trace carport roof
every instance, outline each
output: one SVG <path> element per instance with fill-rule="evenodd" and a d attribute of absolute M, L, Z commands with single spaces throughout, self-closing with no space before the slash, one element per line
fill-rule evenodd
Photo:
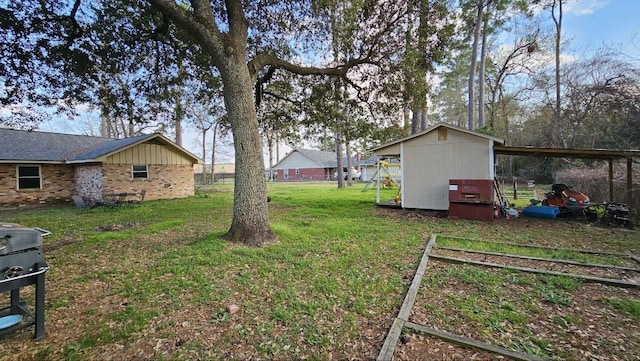
<path fill-rule="evenodd" d="M 496 145 L 493 147 L 496 154 L 544 157 L 574 158 L 597 159 L 630 159 L 636 157 L 640 157 L 640 150 L 621 150 L 599 149 L 581 149 L 559 148 L 520 147 Z"/>

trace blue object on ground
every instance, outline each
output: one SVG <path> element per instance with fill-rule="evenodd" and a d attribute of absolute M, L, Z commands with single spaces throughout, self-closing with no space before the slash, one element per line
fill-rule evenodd
<path fill-rule="evenodd" d="M 529 205 L 523 209 L 521 213 L 526 216 L 536 218 L 551 219 L 555 219 L 560 212 L 559 207 L 551 206 L 545 206 Z"/>
<path fill-rule="evenodd" d="M 0 317 L 0 329 L 7 328 L 12 326 L 18 323 L 22 320 L 23 316 L 19 314 L 13 314 L 15 315 L 10 315 L 2 317 Z"/>

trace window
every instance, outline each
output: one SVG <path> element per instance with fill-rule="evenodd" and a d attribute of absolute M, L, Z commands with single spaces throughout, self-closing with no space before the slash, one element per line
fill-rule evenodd
<path fill-rule="evenodd" d="M 37 189 L 41 189 L 41 185 L 40 166 L 17 166 L 17 172 L 18 176 L 17 178 L 18 186 L 18 190 Z"/>
<path fill-rule="evenodd" d="M 283 178 L 286 179 L 284 180 L 289 179 L 288 171 L 289 171 L 288 169 L 284 169 L 283 172 Z"/>
<path fill-rule="evenodd" d="M 146 165 L 133 165 L 132 168 L 132 178 L 135 179 L 147 179 L 148 177 L 148 166 Z"/>

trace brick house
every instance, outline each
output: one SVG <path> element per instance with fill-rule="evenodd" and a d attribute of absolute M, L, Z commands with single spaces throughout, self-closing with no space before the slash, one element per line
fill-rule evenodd
<path fill-rule="evenodd" d="M 51 203 L 58 201 L 69 201 L 72 195 L 79 195 L 86 199 L 101 200 L 102 194 L 126 192 L 138 193 L 144 189 L 146 192 L 145 199 L 181 198 L 193 195 L 195 191 L 193 165 L 202 162 L 195 156 L 160 134 L 148 134 L 122 139 L 7 129 L 0 129 L 0 206 L 8 206 Z"/>
<path fill-rule="evenodd" d="M 337 158 L 335 152 L 331 152 L 296 148 L 289 153 L 276 164 L 268 170 L 272 172 L 276 180 L 281 181 L 314 181 L 333 180 L 334 174 L 337 170 Z M 353 167 L 358 167 L 358 162 L 354 158 L 353 162 Z M 344 168 L 347 166 L 347 158 L 343 157 Z"/>

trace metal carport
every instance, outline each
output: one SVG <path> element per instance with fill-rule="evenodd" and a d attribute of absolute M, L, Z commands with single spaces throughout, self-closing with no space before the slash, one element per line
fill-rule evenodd
<path fill-rule="evenodd" d="M 626 203 L 635 208 L 633 201 L 633 182 L 632 165 L 634 162 L 634 158 L 640 157 L 640 150 L 618 150 L 594 149 L 547 148 L 529 147 L 516 147 L 510 146 L 494 145 L 494 154 L 515 155 L 531 157 L 574 158 L 607 160 L 609 167 L 609 201 L 613 201 L 613 161 L 626 159 L 627 167 L 627 182 Z"/>

